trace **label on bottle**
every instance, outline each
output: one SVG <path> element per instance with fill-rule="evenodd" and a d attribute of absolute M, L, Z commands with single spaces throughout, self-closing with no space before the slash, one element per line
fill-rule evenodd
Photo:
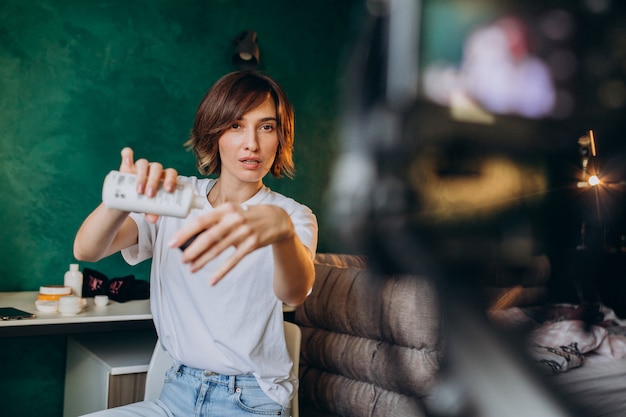
<path fill-rule="evenodd" d="M 191 186 L 184 184 L 178 183 L 173 192 L 168 192 L 160 188 L 154 197 L 149 197 L 143 194 L 137 193 L 136 188 L 137 177 L 134 174 L 122 173 L 118 171 L 111 171 L 105 179 L 102 195 L 102 201 L 108 207 L 125 211 L 146 213 L 183 218 L 187 216 L 193 204 L 194 198 L 194 193 Z"/>

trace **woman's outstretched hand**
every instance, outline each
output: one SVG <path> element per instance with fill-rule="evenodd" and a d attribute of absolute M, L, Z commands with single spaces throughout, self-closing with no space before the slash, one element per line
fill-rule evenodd
<path fill-rule="evenodd" d="M 210 280 L 211 285 L 217 284 L 242 258 L 256 249 L 288 239 L 296 234 L 290 218 L 286 212 L 278 206 L 268 205 L 261 205 L 243 206 L 231 203 L 225 203 L 218 206 L 213 210 L 191 220 L 177 232 L 169 243 L 170 247 L 179 247 L 195 236 L 194 241 L 183 250 L 183 262 L 190 264 L 191 272 L 196 272 L 209 262 L 214 259 L 226 249 L 232 246 L 236 249 L 233 255 L 229 257 Z"/>

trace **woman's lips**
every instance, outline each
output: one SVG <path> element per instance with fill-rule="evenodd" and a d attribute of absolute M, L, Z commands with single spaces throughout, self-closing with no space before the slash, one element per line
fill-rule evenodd
<path fill-rule="evenodd" d="M 241 159 L 240 162 L 245 168 L 249 168 L 250 169 L 259 167 L 261 165 L 261 161 L 258 159 L 252 159 L 244 158 L 246 159 Z"/>

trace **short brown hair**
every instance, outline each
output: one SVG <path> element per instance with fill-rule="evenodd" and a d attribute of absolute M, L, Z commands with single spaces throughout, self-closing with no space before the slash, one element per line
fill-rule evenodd
<path fill-rule="evenodd" d="M 295 169 L 292 156 L 294 143 L 294 111 L 281 87 L 269 76 L 253 71 L 237 71 L 225 75 L 214 84 L 205 95 L 198 107 L 190 137 L 185 144 L 186 148 L 193 151 L 196 157 L 196 164 L 198 169 L 203 175 L 220 174 L 221 170 L 218 142 L 223 133 L 230 127 L 233 122 L 240 119 L 244 114 L 260 105 L 270 96 L 274 101 L 276 108 L 278 138 L 279 142 L 275 159 L 270 171 L 274 177 L 279 178 L 284 175 L 291 178 L 295 175 Z"/>

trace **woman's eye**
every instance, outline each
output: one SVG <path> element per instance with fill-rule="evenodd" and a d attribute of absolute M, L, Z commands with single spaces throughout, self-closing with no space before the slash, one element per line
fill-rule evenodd
<path fill-rule="evenodd" d="M 231 126 L 231 129 L 239 129 L 240 127 L 241 126 L 237 123 L 233 123 Z"/>
<path fill-rule="evenodd" d="M 261 130 L 266 131 L 272 131 L 274 129 L 273 125 L 267 124 L 265 124 L 261 126 Z"/>

